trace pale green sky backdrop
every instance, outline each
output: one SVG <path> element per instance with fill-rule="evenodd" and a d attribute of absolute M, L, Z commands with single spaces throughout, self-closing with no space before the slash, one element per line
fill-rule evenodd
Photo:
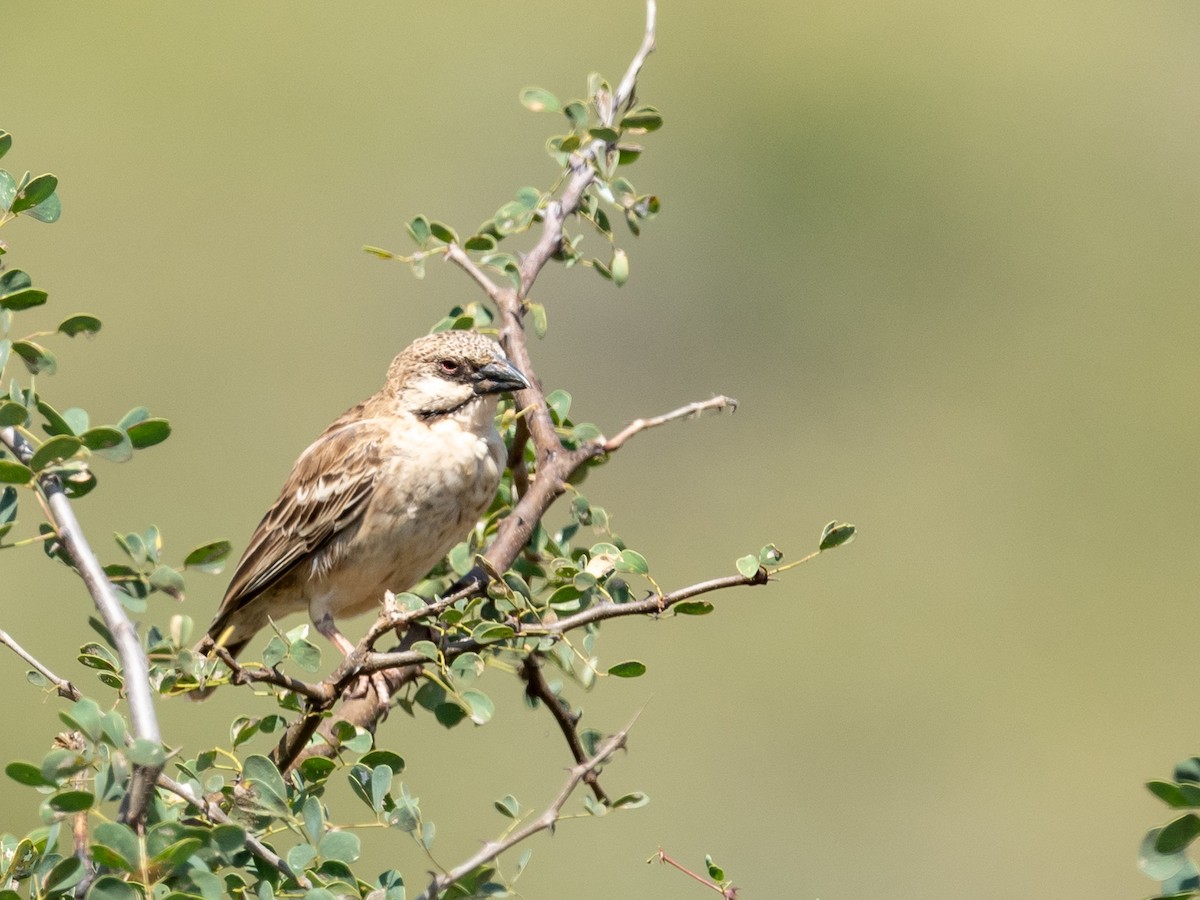
<path fill-rule="evenodd" d="M 641 710 L 629 753 L 606 774 L 612 790 L 647 790 L 649 808 L 600 822 L 572 822 L 537 842 L 524 897 L 694 899 L 702 889 L 645 861 L 659 846 L 695 865 L 712 852 L 751 898 L 1119 898 L 1154 892 L 1133 866 L 1142 832 L 1168 815 L 1140 786 L 1198 748 L 1192 639 L 1198 628 L 1200 389 L 1200 7 L 1188 3 L 666 2 L 641 95 L 667 116 L 629 177 L 663 198 L 663 213 L 630 248 L 633 278 L 621 292 L 589 272 L 549 273 L 536 292 L 549 311 L 551 336 L 533 349 L 546 385 L 572 391 L 577 414 L 606 428 L 721 391 L 743 401 L 735 417 L 685 423 L 638 438 L 587 485 L 667 588 L 731 571 L 735 558 L 773 540 L 796 559 L 835 516 L 860 526 L 859 541 L 766 589 L 720 595 L 709 618 L 606 624 L 600 648 L 609 662 L 640 657 L 650 672 L 582 699 L 590 725 L 613 730 Z M 3 164 L 59 174 L 63 221 L 5 228 L 11 260 L 52 293 L 45 324 L 86 309 L 106 323 L 96 341 L 59 342 L 61 373 L 41 386 L 50 399 L 113 420 L 137 402 L 173 420 L 174 438 L 125 467 L 98 464 L 101 490 L 80 506 L 93 540 L 158 523 L 172 553 L 220 536 L 241 547 L 300 449 L 345 407 L 375 389 L 392 354 L 473 290 L 456 271 L 434 265 L 424 283 L 359 251 L 364 243 L 404 249 L 403 221 L 421 211 L 469 230 L 525 184 L 546 185 L 554 171 L 541 146 L 557 123 L 521 109 L 516 94 L 529 83 L 571 96 L 593 68 L 617 78 L 642 33 L 640 2 L 50 4 L 12 0 L 4 6 L 0 123 L 17 142 Z M 409 760 L 405 779 L 439 829 L 438 857 L 452 863 L 502 826 L 489 801 L 510 791 L 536 806 L 556 790 L 567 757 L 549 719 L 522 710 L 516 687 L 491 675 L 500 715 L 475 732 L 392 715 L 381 737 Z M 4 626 L 64 674 L 89 682 L 72 649 L 87 638 L 81 589 L 29 550 L 3 554 Z M 8 654 L 0 656 L 10 723 L 4 757 L 38 758 L 57 721 Z M 189 749 L 222 740 L 237 703 L 164 704 L 164 730 Z M 0 784 L 0 832 L 28 825 L 37 803 L 29 789 Z M 370 835 L 380 869 L 400 863 L 417 883 L 425 863 L 401 840 Z M 194 578 L 186 611 L 207 622 L 225 581 Z"/>

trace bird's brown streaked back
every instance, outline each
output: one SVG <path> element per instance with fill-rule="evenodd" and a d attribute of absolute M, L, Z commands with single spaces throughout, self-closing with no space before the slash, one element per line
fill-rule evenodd
<path fill-rule="evenodd" d="M 369 611 L 381 602 L 385 590 L 402 591 L 414 584 L 465 534 L 492 501 L 503 465 L 504 447 L 494 426 L 496 395 L 529 386 L 495 341 L 474 332 L 454 331 L 420 337 L 394 359 L 382 389 L 338 418 L 298 458 L 279 496 L 253 533 L 201 648 L 220 642 L 235 656 L 268 621 L 307 608 L 318 630 L 346 654 L 353 646 L 337 629 L 332 620 Z"/>

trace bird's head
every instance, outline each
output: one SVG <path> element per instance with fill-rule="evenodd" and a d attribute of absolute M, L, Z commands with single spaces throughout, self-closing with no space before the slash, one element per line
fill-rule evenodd
<path fill-rule="evenodd" d="M 472 331 L 445 331 L 418 338 L 395 358 L 389 370 L 387 390 L 395 395 L 401 406 L 423 418 L 433 418 L 454 413 L 490 396 L 529 387 L 528 381 L 510 362 L 499 344 L 492 339 Z"/>

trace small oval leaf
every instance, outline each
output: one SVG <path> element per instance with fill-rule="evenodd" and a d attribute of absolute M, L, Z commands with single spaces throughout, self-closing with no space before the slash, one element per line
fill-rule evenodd
<path fill-rule="evenodd" d="M 639 677 L 647 671 L 645 664 L 639 661 L 632 660 L 619 663 L 612 666 L 607 670 L 608 674 L 613 676 L 625 678 L 634 678 Z"/>

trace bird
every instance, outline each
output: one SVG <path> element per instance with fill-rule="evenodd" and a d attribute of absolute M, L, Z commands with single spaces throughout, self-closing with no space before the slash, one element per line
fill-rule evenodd
<path fill-rule="evenodd" d="M 315 629 L 347 657 L 355 647 L 334 622 L 380 607 L 387 591 L 402 592 L 416 583 L 466 535 L 493 501 L 505 463 L 506 449 L 495 425 L 498 395 L 531 386 L 495 340 L 472 330 L 437 331 L 415 340 L 392 360 L 382 389 L 338 417 L 297 459 L 278 497 L 254 531 L 235 570 L 218 611 L 195 651 L 205 653 L 220 645 L 235 658 L 264 626 L 288 614 L 307 610 Z M 203 699 L 213 688 L 203 686 L 191 692 L 192 699 Z"/>

